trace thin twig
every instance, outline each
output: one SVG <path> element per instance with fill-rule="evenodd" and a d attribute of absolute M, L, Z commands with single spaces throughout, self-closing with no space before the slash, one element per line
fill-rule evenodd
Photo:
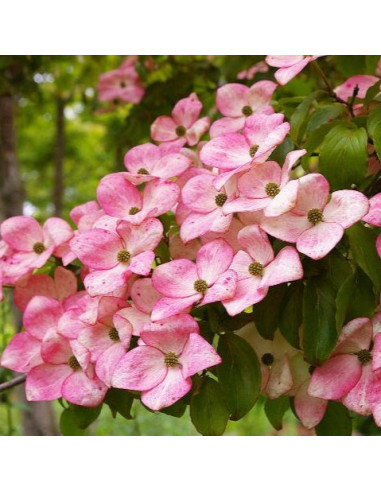
<path fill-rule="evenodd" d="M 19 385 L 26 381 L 26 376 L 25 374 L 16 377 L 4 383 L 1 383 L 0 386 L 0 393 L 6 390 Z"/>

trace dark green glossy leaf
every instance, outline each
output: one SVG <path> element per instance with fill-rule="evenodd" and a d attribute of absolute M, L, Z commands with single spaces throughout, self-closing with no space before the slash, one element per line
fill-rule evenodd
<path fill-rule="evenodd" d="M 73 412 L 69 409 L 65 409 L 61 414 L 60 419 L 60 431 L 62 435 L 67 436 L 81 436 L 85 434 L 84 429 L 80 429 L 75 421 Z"/>
<path fill-rule="evenodd" d="M 289 397 L 284 396 L 278 398 L 273 400 L 268 399 L 266 402 L 264 407 L 266 415 L 272 426 L 277 430 L 281 430 L 283 423 L 283 418 L 285 413 L 290 407 Z"/>
<path fill-rule="evenodd" d="M 282 303 L 280 311 L 279 326 L 280 331 L 284 337 L 290 344 L 296 348 L 300 348 L 299 332 L 303 319 L 303 282 L 296 282 L 288 287 Z"/>
<path fill-rule="evenodd" d="M 370 113 L 368 120 L 368 131 L 370 136 L 373 140 L 374 145 L 379 159 L 381 159 L 381 103 Z"/>
<path fill-rule="evenodd" d="M 263 338 L 272 340 L 275 332 L 278 327 L 279 323 L 282 301 L 287 289 L 286 283 L 281 285 L 275 286 L 270 288 L 268 293 L 264 300 L 253 306 L 253 313 L 256 327 L 259 333 Z"/>
<path fill-rule="evenodd" d="M 348 409 L 338 402 L 330 401 L 329 400 L 326 412 L 321 422 L 316 426 L 315 431 L 318 436 L 350 436 L 352 433 L 352 423 Z"/>
<path fill-rule="evenodd" d="M 109 405 L 111 411 L 114 417 L 116 416 L 116 413 L 118 413 L 128 420 L 135 418 L 131 414 L 131 410 L 134 398 L 128 391 L 114 388 L 110 388 L 107 393 L 105 400 L 105 404 Z"/>
<path fill-rule="evenodd" d="M 90 424 L 96 420 L 100 413 L 102 408 L 102 404 L 94 408 L 87 407 L 70 404 L 69 410 L 72 412 L 73 418 L 77 426 L 81 429 L 86 429 Z"/>

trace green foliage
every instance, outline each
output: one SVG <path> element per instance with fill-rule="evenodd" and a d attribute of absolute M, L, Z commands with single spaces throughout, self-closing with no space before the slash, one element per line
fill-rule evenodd
<path fill-rule="evenodd" d="M 352 433 L 352 424 L 349 412 L 340 402 L 329 401 L 326 412 L 322 420 L 316 427 L 315 431 L 318 436 L 350 436 Z"/>
<path fill-rule="evenodd" d="M 285 412 L 289 409 L 290 403 L 289 398 L 285 396 L 282 396 L 274 400 L 268 399 L 265 404 L 265 411 L 266 415 L 273 427 L 277 430 L 281 430 L 283 423 L 283 419 Z"/>

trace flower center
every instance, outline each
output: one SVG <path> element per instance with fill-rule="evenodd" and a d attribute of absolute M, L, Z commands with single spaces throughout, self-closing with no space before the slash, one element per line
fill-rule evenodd
<path fill-rule="evenodd" d="M 245 105 L 246 106 L 242 107 L 242 111 L 241 109 L 243 115 L 247 117 L 253 114 L 253 108 L 252 110 L 251 106 Z"/>
<path fill-rule="evenodd" d="M 262 276 L 264 268 L 262 264 L 258 262 L 254 262 L 250 264 L 248 269 L 250 274 L 254 276 Z"/>
<path fill-rule="evenodd" d="M 33 251 L 37 254 L 42 254 L 45 250 L 46 249 L 43 243 L 39 242 L 36 242 L 33 246 Z"/>
<path fill-rule="evenodd" d="M 121 88 L 125 88 L 126 86 L 125 82 L 121 81 L 123 82 L 120 82 L 120 86 Z"/>
<path fill-rule="evenodd" d="M 129 211 L 130 216 L 131 215 L 134 215 L 138 213 L 139 211 L 140 213 L 140 209 L 139 208 L 134 206 L 135 207 L 131 207 Z"/>
<path fill-rule="evenodd" d="M 307 215 L 308 219 L 311 224 L 315 225 L 322 221 L 323 219 L 323 212 L 319 209 L 316 208 L 314 209 L 309 210 Z"/>
<path fill-rule="evenodd" d="M 362 365 L 364 365 L 373 360 L 372 353 L 368 350 L 364 349 L 362 350 L 361 350 L 356 353 L 355 354 Z"/>
<path fill-rule="evenodd" d="M 208 285 L 206 281 L 201 279 L 195 281 L 194 286 L 195 291 L 199 293 L 203 293 L 207 291 L 208 287 Z"/>
<path fill-rule="evenodd" d="M 177 354 L 173 352 L 167 352 L 169 353 L 165 354 L 164 362 L 167 367 L 173 367 L 179 364 L 179 362 Z"/>
<path fill-rule="evenodd" d="M 140 168 L 138 171 L 138 174 L 144 175 L 148 175 L 149 174 L 148 170 L 144 168 Z"/>
<path fill-rule="evenodd" d="M 217 206 L 222 207 L 226 201 L 227 199 L 227 195 L 223 193 L 220 193 L 215 196 L 215 202 Z"/>
<path fill-rule="evenodd" d="M 254 145 L 250 147 L 249 151 L 250 157 L 254 158 L 255 155 L 259 147 L 258 145 Z"/>
<path fill-rule="evenodd" d="M 119 251 L 117 255 L 117 261 L 121 263 L 126 263 L 130 260 L 131 256 L 130 252 L 124 249 L 124 250 Z"/>
<path fill-rule="evenodd" d="M 75 356 L 71 356 L 68 360 L 68 364 L 72 370 L 73 369 L 75 371 L 81 368 L 81 367 L 76 357 Z"/>
<path fill-rule="evenodd" d="M 279 185 L 274 182 L 270 182 L 266 184 L 265 190 L 266 194 L 270 197 L 274 197 L 279 194 L 280 190 Z"/>
<path fill-rule="evenodd" d="M 267 366 L 271 366 L 274 362 L 274 356 L 270 353 L 266 353 L 262 356 L 261 360 L 263 364 Z"/>
<path fill-rule="evenodd" d="M 180 137 L 184 136 L 186 133 L 186 128 L 183 126 L 178 126 L 175 131 L 177 136 Z"/>
<path fill-rule="evenodd" d="M 120 338 L 118 332 L 115 327 L 114 327 L 110 329 L 108 335 L 111 340 L 115 342 L 119 342 L 120 340 Z"/>

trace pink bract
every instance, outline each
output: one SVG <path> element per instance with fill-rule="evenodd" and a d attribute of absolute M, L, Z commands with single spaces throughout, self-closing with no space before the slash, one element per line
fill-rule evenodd
<path fill-rule="evenodd" d="M 286 84 L 299 73 L 312 61 L 316 60 L 320 55 L 268 55 L 266 58 L 266 63 L 270 66 L 278 68 L 278 69 L 275 73 L 275 77 L 277 81 L 281 86 Z"/>

